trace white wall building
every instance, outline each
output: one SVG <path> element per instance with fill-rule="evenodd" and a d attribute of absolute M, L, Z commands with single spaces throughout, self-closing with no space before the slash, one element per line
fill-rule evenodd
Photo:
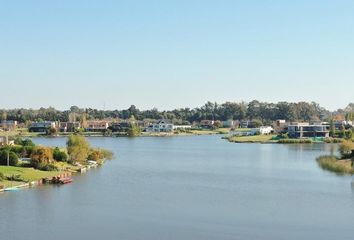
<path fill-rule="evenodd" d="M 261 126 L 259 129 L 260 134 L 262 135 L 266 135 L 270 134 L 275 130 L 270 126 Z"/>
<path fill-rule="evenodd" d="M 172 132 L 174 129 L 174 125 L 170 122 L 166 120 L 161 120 L 157 123 L 149 125 L 146 129 L 146 132 Z"/>

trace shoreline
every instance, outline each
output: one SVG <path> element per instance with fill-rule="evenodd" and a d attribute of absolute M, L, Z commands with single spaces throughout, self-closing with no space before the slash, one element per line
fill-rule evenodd
<path fill-rule="evenodd" d="M 171 133 L 169 132 L 153 132 L 151 133 L 143 132 L 138 136 L 133 137 L 162 137 L 170 136 L 168 137 L 186 136 L 190 136 L 211 135 L 225 135 L 229 133 L 229 129 L 217 129 L 215 130 L 192 130 L 189 132 L 175 132 Z M 11 137 L 34 138 L 32 137 L 49 137 L 47 138 L 56 137 L 67 137 L 75 133 L 73 132 L 58 133 L 54 135 L 48 135 L 42 132 L 36 133 L 11 132 L 9 135 Z M 114 133 L 106 134 L 102 132 L 85 132 L 76 134 L 86 137 L 132 137 L 126 134 L 122 133 Z M 1 132 L 0 137 L 5 135 L 6 132 Z"/>
<path fill-rule="evenodd" d="M 51 183 L 45 183 L 44 179 L 50 179 L 54 177 L 59 178 L 67 178 L 80 173 L 85 173 L 89 170 L 93 168 L 96 168 L 104 164 L 102 163 L 103 164 L 87 165 L 80 167 L 72 166 L 72 168 L 67 168 L 67 170 L 55 171 L 43 171 L 25 167 L 6 167 L 9 168 L 13 168 L 14 172 L 15 171 L 23 170 L 41 172 L 41 176 L 39 177 L 29 179 L 26 181 L 10 181 L 0 182 L 0 186 L 3 186 L 3 188 L 0 188 L 0 193 L 19 190 L 23 188 L 31 188 L 38 187 L 43 185 L 50 184 Z M 0 168 L 1 170 L 1 165 Z"/>
<path fill-rule="evenodd" d="M 297 144 L 337 144 L 343 141 L 342 139 L 334 138 L 325 138 L 320 140 L 315 138 L 280 138 L 276 135 L 255 135 L 251 136 L 231 136 L 223 137 L 224 140 L 226 140 L 231 143 L 251 143 L 272 144 L 288 144 L 292 145 Z"/>

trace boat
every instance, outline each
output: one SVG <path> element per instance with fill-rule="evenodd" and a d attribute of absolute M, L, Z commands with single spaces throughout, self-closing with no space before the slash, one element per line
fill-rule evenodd
<path fill-rule="evenodd" d="M 73 182 L 73 179 L 71 178 L 66 177 L 68 178 L 54 177 L 53 176 L 52 180 L 49 181 L 49 183 L 54 184 L 68 184 Z"/>
<path fill-rule="evenodd" d="M 10 188 L 6 188 L 4 189 L 5 193 L 7 191 L 18 191 L 21 189 L 14 187 L 8 187 Z"/>
<path fill-rule="evenodd" d="M 71 178 L 61 178 L 59 181 L 60 184 L 68 184 L 73 182 L 73 179 Z"/>

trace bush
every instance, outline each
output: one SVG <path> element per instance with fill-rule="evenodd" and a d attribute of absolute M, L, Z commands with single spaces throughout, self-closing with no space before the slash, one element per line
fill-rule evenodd
<path fill-rule="evenodd" d="M 57 171 L 59 170 L 58 167 L 53 164 L 48 164 L 46 165 L 41 166 L 40 165 L 39 170 L 46 171 Z"/>
<path fill-rule="evenodd" d="M 350 158 L 354 157 L 354 142 L 353 142 L 350 140 L 346 140 L 342 142 L 339 149 L 340 153 L 343 159 L 344 158 Z"/>
<path fill-rule="evenodd" d="M 17 145 L 23 146 L 27 146 L 34 147 L 35 145 L 31 139 L 28 139 L 16 138 L 14 142 Z"/>
<path fill-rule="evenodd" d="M 53 127 L 51 127 L 46 130 L 46 135 L 53 136 L 57 135 L 58 133 L 57 129 Z"/>
<path fill-rule="evenodd" d="M 104 156 L 100 149 L 92 149 L 88 156 L 88 160 L 97 161 L 101 160 L 105 157 Z"/>
<path fill-rule="evenodd" d="M 136 124 L 132 123 L 130 123 L 130 125 L 128 129 L 127 130 L 127 135 L 131 137 L 136 137 L 141 135 L 141 130 Z"/>
<path fill-rule="evenodd" d="M 20 175 L 14 175 L 7 177 L 7 180 L 10 181 L 16 181 L 23 182 L 26 180 Z"/>
<path fill-rule="evenodd" d="M 277 142 L 284 144 L 306 144 L 313 143 L 311 139 L 281 139 Z"/>
<path fill-rule="evenodd" d="M 325 170 L 327 170 L 340 174 L 353 174 L 354 172 L 354 171 L 350 166 L 346 165 L 340 163 L 336 157 L 332 156 L 322 156 L 316 159 L 316 160 L 321 168 Z"/>
<path fill-rule="evenodd" d="M 6 179 L 5 175 L 1 172 L 0 173 L 0 181 L 2 181 Z"/>
<path fill-rule="evenodd" d="M 112 160 L 114 155 L 113 152 L 105 149 L 101 149 L 101 151 L 103 155 L 104 158 L 110 160 Z"/>
<path fill-rule="evenodd" d="M 33 167 L 38 169 L 42 168 L 46 165 L 51 164 L 53 161 L 53 152 L 51 148 L 39 146 L 34 148 L 32 153 L 31 156 L 31 164 Z"/>
<path fill-rule="evenodd" d="M 330 137 L 329 138 L 325 138 L 322 140 L 326 143 L 340 143 L 344 140 L 343 139 Z"/>
<path fill-rule="evenodd" d="M 7 165 L 7 155 L 8 151 L 9 151 L 9 165 L 12 166 L 16 166 L 18 163 L 18 155 L 16 153 L 12 152 L 13 151 L 3 149 L 3 150 L 0 151 L 0 165 Z"/>
<path fill-rule="evenodd" d="M 97 161 L 101 160 L 106 159 L 110 160 L 113 159 L 113 153 L 111 151 L 104 149 L 91 149 L 89 154 L 88 156 L 88 160 Z"/>
<path fill-rule="evenodd" d="M 67 152 L 61 151 L 60 150 L 57 146 L 56 148 L 54 148 L 53 152 L 53 156 L 54 160 L 63 162 L 67 162 L 68 158 L 68 155 L 65 153 Z"/>

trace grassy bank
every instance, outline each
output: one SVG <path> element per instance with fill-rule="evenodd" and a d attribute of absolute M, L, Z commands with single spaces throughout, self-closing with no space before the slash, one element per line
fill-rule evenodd
<path fill-rule="evenodd" d="M 281 139 L 277 142 L 279 143 L 284 144 L 308 144 L 313 143 L 312 139 L 305 138 L 307 139 Z"/>
<path fill-rule="evenodd" d="M 317 162 L 322 169 L 326 170 L 339 174 L 343 175 L 346 174 L 350 174 L 350 175 L 354 174 L 354 170 L 351 165 L 351 160 L 340 160 L 333 156 L 321 156 L 316 159 Z"/>
<path fill-rule="evenodd" d="M 275 135 L 256 135 L 252 136 L 237 136 L 227 137 L 228 141 L 236 143 L 274 143 L 278 142 L 276 140 L 272 140 Z"/>
<path fill-rule="evenodd" d="M 51 178 L 54 176 L 60 175 L 64 171 L 43 171 L 32 168 L 5 166 L 0 166 L 0 172 L 1 174 L 2 172 L 5 177 L 13 177 L 18 179 L 15 181 L 8 180 L 4 180 L 0 181 L 0 185 L 4 185 L 6 187 L 12 187 L 20 185 L 24 183 L 35 181 L 39 180 L 46 177 Z"/>

